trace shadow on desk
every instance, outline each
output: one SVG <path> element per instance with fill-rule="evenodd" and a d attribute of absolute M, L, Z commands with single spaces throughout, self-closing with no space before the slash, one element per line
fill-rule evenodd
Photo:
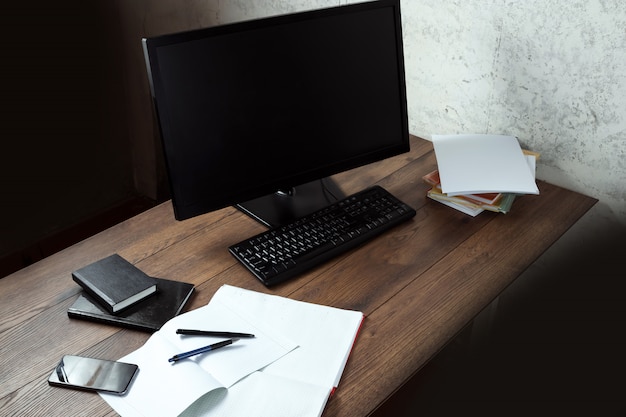
<path fill-rule="evenodd" d="M 424 417 L 468 415 L 495 416 L 626 416 L 626 283 L 623 256 L 626 245 L 626 229 L 622 224 L 604 220 L 595 207 L 543 255 L 487 309 L 373 415 L 379 417 L 391 415 Z M 489 322 L 489 328 L 477 336 L 476 322 Z"/>

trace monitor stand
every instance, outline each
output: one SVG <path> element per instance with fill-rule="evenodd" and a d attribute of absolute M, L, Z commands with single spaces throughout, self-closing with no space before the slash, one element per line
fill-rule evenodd
<path fill-rule="evenodd" d="M 237 208 L 268 227 L 274 227 L 287 224 L 299 218 L 331 204 L 345 197 L 345 195 L 334 181 L 329 178 L 325 178 L 292 188 L 287 191 L 281 191 L 236 205 Z"/>

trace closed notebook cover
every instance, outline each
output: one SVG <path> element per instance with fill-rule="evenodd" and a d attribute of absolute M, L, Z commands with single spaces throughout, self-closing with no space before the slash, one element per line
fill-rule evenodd
<path fill-rule="evenodd" d="M 476 134 L 468 135 L 433 135 L 432 139 L 440 177 L 442 192 L 450 196 L 465 194 L 500 193 L 539 194 L 535 179 L 534 170 L 529 167 L 528 161 L 524 154 L 516 137 L 504 135 Z"/>
<path fill-rule="evenodd" d="M 72 272 L 73 279 L 86 291 L 99 302 L 111 313 L 117 313 L 137 302 L 155 293 L 156 289 L 156 281 L 116 253 Z"/>
<path fill-rule="evenodd" d="M 159 330 L 163 324 L 180 313 L 190 298 L 194 290 L 194 285 L 187 283 L 159 278 L 153 278 L 157 283 L 158 291 L 152 296 L 132 306 L 118 314 L 111 314 L 84 291 L 68 310 L 68 317 L 110 324 L 142 331 L 151 332 Z"/>

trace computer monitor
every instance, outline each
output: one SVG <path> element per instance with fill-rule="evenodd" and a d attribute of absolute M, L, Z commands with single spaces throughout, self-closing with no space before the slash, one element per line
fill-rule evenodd
<path fill-rule="evenodd" d="M 328 176 L 409 151 L 409 144 L 400 4 L 400 0 L 382 0 L 277 16 L 143 39 L 148 74 L 159 124 L 175 217 L 180 220 L 234 205 L 270 227 L 284 224 L 341 198 L 341 189 L 328 180 Z"/>

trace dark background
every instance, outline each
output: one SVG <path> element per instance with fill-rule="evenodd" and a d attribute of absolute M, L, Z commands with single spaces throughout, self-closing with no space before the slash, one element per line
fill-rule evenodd
<path fill-rule="evenodd" d="M 215 14 L 206 3 L 189 4 L 182 9 L 178 1 L 64 0 L 53 2 L 35 0 L 27 3 L 3 2 L 0 9 L 0 136 L 3 145 L 0 154 L 0 278 L 169 198 L 169 193 L 141 47 L 141 37 L 207 26 L 215 22 Z"/>

